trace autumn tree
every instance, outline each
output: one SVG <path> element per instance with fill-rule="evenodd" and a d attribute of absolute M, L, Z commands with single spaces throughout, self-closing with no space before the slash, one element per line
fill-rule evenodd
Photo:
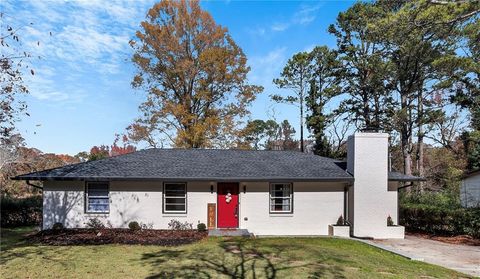
<path fill-rule="evenodd" d="M 296 105 L 299 109 L 300 131 L 300 148 L 301 152 L 304 152 L 304 117 L 305 107 L 304 107 L 306 95 L 310 81 L 311 69 L 310 58 L 308 52 L 301 52 L 294 55 L 288 60 L 281 73 L 279 78 L 274 79 L 273 82 L 279 88 L 284 89 L 288 89 L 294 93 L 286 96 L 275 94 L 270 97 L 276 102 Z"/>
<path fill-rule="evenodd" d="M 24 49 L 22 42 L 21 31 L 24 26 L 14 26 L 14 24 L 10 24 L 11 17 L 4 13 L 0 13 L 0 20 L 2 23 L 0 31 L 0 43 L 1 47 L 0 60 L 0 84 L 1 88 L 0 93 L 0 140 L 3 142 L 9 139 L 14 133 L 15 127 L 15 123 L 21 115 L 29 115 L 26 111 L 27 107 L 26 103 L 21 100 L 21 96 L 30 93 L 24 81 L 24 74 L 34 75 L 34 71 L 30 66 L 30 61 L 32 54 Z"/>
<path fill-rule="evenodd" d="M 140 106 L 143 116 L 135 122 L 130 131 L 136 140 L 144 140 L 152 142 L 151 134 L 163 135 L 177 147 L 194 148 L 217 146 L 221 140 L 223 145 L 229 145 L 224 142 L 236 138 L 241 120 L 249 113 L 248 106 L 262 90 L 261 87 L 248 84 L 247 75 L 250 69 L 247 65 L 247 59 L 241 48 L 236 44 L 226 29 L 215 22 L 209 13 L 201 9 L 198 1 L 172 1 L 162 0 L 151 8 L 131 44 L 135 52 L 132 59 L 138 70 L 132 82 L 134 88 L 144 89 L 147 93 L 147 100 Z M 137 131 L 143 133 L 138 136 Z"/>

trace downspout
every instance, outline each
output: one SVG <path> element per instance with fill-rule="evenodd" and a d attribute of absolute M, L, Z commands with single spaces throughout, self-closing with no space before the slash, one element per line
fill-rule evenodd
<path fill-rule="evenodd" d="M 43 187 L 33 184 L 28 180 L 26 180 L 26 184 L 35 188 L 39 189 L 43 191 Z"/>

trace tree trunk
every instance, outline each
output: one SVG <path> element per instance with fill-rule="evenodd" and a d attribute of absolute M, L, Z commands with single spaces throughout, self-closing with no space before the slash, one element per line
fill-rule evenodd
<path fill-rule="evenodd" d="M 300 149 L 303 154 L 304 150 L 304 143 L 303 136 L 304 138 L 303 131 L 304 126 L 303 123 L 303 115 L 304 111 L 303 104 L 303 94 L 300 94 Z M 302 90 L 303 92 L 303 89 Z"/>
<path fill-rule="evenodd" d="M 404 164 L 404 174 L 408 175 L 412 175 L 412 169 L 411 146 L 411 134 L 409 122 L 410 116 L 410 110 L 408 107 L 407 96 L 403 95 L 401 97 L 401 107 L 405 114 L 406 119 L 401 123 L 401 145 Z"/>
<path fill-rule="evenodd" d="M 418 96 L 418 100 L 417 107 L 418 111 L 417 120 L 418 129 L 417 144 L 417 154 L 416 158 L 417 162 L 417 167 L 418 175 L 422 177 L 423 177 L 425 173 L 424 170 L 424 141 L 423 120 L 424 116 L 423 103 L 423 95 L 421 91 Z M 424 182 L 419 182 L 419 188 L 420 192 L 424 192 Z"/>

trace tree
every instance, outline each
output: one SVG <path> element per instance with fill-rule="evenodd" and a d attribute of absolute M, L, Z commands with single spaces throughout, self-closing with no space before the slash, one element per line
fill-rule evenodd
<path fill-rule="evenodd" d="M 249 85 L 247 81 L 247 75 L 250 69 L 247 65 L 247 58 L 228 33 L 227 29 L 217 25 L 209 13 L 201 9 L 198 1 L 172 1 L 162 0 L 151 8 L 147 14 L 146 20 L 141 23 L 141 30 L 136 32 L 136 40 L 132 40 L 131 44 L 135 52 L 132 59 L 138 70 L 132 82 L 133 88 L 144 88 L 147 92 L 147 100 L 140 106 L 143 116 L 135 123 L 140 131 L 148 133 L 139 138 L 147 138 L 149 133 L 156 132 L 163 135 L 176 146 L 189 148 L 212 147 L 220 137 L 230 134 L 226 139 L 235 138 L 239 131 L 239 122 L 249 113 L 248 106 L 263 89 L 259 86 Z"/>
<path fill-rule="evenodd" d="M 400 134 L 402 151 L 404 162 L 404 171 L 407 175 L 412 173 L 413 135 L 417 134 L 416 155 L 416 163 L 418 174 L 424 176 L 424 139 L 426 135 L 425 125 L 430 125 L 436 122 L 445 120 L 445 113 L 442 109 L 442 101 L 435 102 L 436 97 L 444 86 L 444 79 L 448 78 L 452 69 L 445 70 L 445 66 L 452 67 L 458 67 L 457 51 L 458 47 L 455 43 L 458 39 L 457 30 L 469 17 L 473 16 L 472 11 L 478 10 L 478 3 L 460 3 L 445 1 L 440 4 L 433 1 L 378 1 L 377 5 L 388 14 L 372 25 L 380 42 L 386 46 L 385 54 L 391 62 L 391 80 L 393 89 L 398 92 L 400 105 L 395 112 L 397 128 Z M 456 63 L 451 63 L 452 59 Z"/>
<path fill-rule="evenodd" d="M 328 140 L 326 136 L 326 129 L 329 121 L 329 117 L 324 111 L 327 103 L 334 97 L 339 95 L 341 91 L 340 82 L 340 77 L 342 74 L 342 63 L 338 60 L 337 52 L 332 50 L 325 46 L 316 46 L 310 54 L 312 66 L 312 71 L 309 92 L 306 99 L 306 103 L 308 114 L 306 119 L 307 121 L 307 126 L 312 133 L 315 140 L 314 149 L 314 154 L 327 157 L 331 156 L 331 148 Z"/>
<path fill-rule="evenodd" d="M 88 161 L 93 161 L 106 158 L 110 156 L 109 147 L 105 145 L 102 145 L 98 146 L 94 146 L 92 147 L 88 156 Z"/>
<path fill-rule="evenodd" d="M 122 155 L 134 152 L 136 151 L 136 147 L 132 145 L 128 144 L 128 137 L 125 135 L 123 135 L 122 140 L 122 145 L 119 145 L 120 137 L 121 136 L 117 134 L 113 144 L 110 149 L 109 156 L 115 156 Z"/>
<path fill-rule="evenodd" d="M 19 100 L 19 96 L 28 94 L 29 90 L 25 84 L 23 76 L 27 71 L 33 76 L 35 71 L 29 67 L 28 59 L 32 56 L 29 52 L 22 50 L 21 38 L 19 32 L 22 27 L 15 27 L 9 24 L 5 13 L 0 13 L 0 21 L 2 21 L 0 32 L 0 44 L 2 50 L 0 56 L 0 84 L 1 88 L 0 93 L 0 140 L 7 140 L 14 133 L 15 127 L 15 123 L 21 115 L 26 114 L 27 104 L 23 101 Z"/>
<path fill-rule="evenodd" d="M 311 66 L 309 53 L 305 52 L 301 52 L 296 54 L 288 60 L 279 78 L 273 80 L 273 83 L 282 89 L 289 89 L 293 91 L 294 95 L 282 96 L 277 94 L 270 97 L 275 101 L 281 103 L 295 104 L 299 107 L 300 117 L 300 148 L 301 152 L 304 152 L 304 133 L 303 129 L 304 123 L 304 106 L 306 95 L 306 91 L 308 88 L 311 78 Z"/>
<path fill-rule="evenodd" d="M 377 130 L 391 131 L 390 121 L 388 121 L 392 114 L 392 106 L 393 100 L 389 92 L 388 82 L 389 78 L 389 64 L 384 55 L 384 46 L 375 38 L 375 34 L 370 30 L 369 25 L 382 17 L 383 11 L 377 8 L 374 3 L 368 3 L 358 2 L 346 11 L 339 14 L 335 24 L 330 25 L 329 32 L 336 37 L 339 56 L 343 63 L 344 73 L 341 77 L 342 81 L 342 92 L 349 95 L 341 103 L 335 114 L 341 114 L 345 113 L 351 116 L 357 127 L 362 130 Z"/>

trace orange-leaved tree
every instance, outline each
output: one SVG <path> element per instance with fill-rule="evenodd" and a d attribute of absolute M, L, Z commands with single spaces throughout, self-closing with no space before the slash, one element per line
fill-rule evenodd
<path fill-rule="evenodd" d="M 155 147 L 160 139 L 168 139 L 175 147 L 195 148 L 219 146 L 226 147 L 235 141 L 241 119 L 249 113 L 248 106 L 264 88 L 248 84 L 247 73 L 251 70 L 247 65 L 247 59 L 241 48 L 236 44 L 226 29 L 215 22 L 209 13 L 201 9 L 198 1 L 174 1 L 162 0 L 151 8 L 136 35 L 136 39 L 130 42 L 135 52 L 132 59 L 138 70 L 132 82 L 134 88 L 144 89 L 147 93 L 147 100 L 139 107 L 143 115 L 129 127 L 129 133 L 135 141 L 143 140 Z"/>

